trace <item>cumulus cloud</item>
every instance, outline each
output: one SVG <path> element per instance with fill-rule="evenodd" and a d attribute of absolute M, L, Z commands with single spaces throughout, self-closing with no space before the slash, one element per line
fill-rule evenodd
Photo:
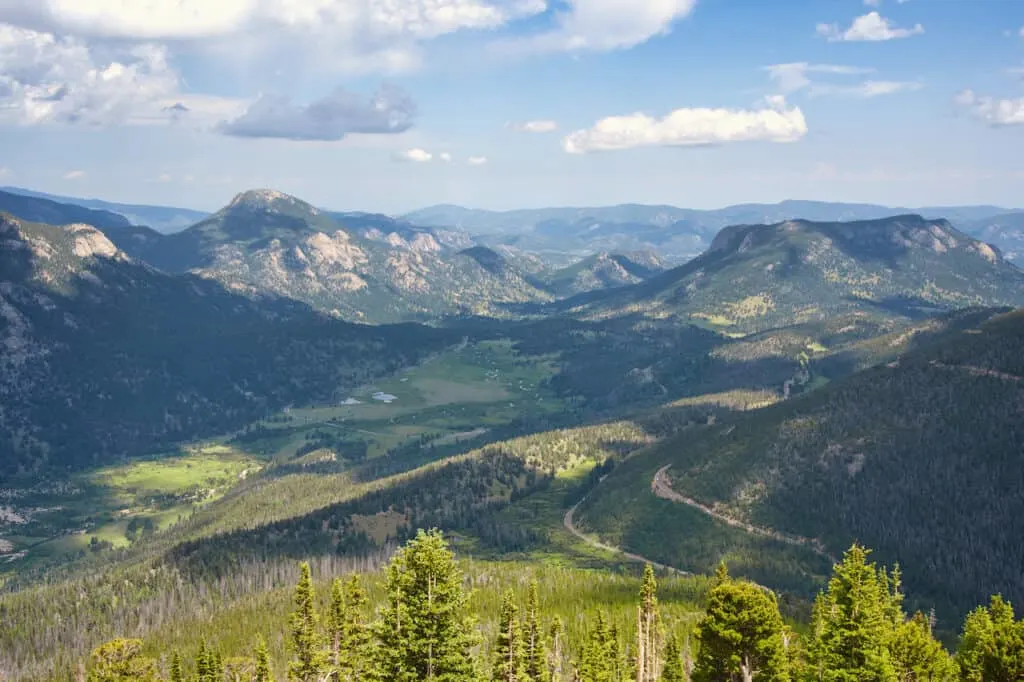
<path fill-rule="evenodd" d="M 11 168 L 5 167 L 0 167 L 0 178 L 11 178 L 14 174 Z"/>
<path fill-rule="evenodd" d="M 250 105 L 242 115 L 219 125 L 217 129 L 226 135 L 257 138 L 274 138 L 305 141 L 337 141 L 352 133 L 375 134 L 402 133 L 411 127 L 416 114 L 415 104 L 407 94 L 395 87 L 383 87 L 372 97 L 367 99 L 339 88 L 327 96 L 307 105 L 294 104 L 285 96 L 263 95 Z"/>
<path fill-rule="evenodd" d="M 567 153 L 580 154 L 589 152 L 619 150 L 648 146 L 692 146 L 747 141 L 793 142 L 803 137 L 807 131 L 806 121 L 799 107 L 788 107 L 782 95 L 768 98 L 767 106 L 761 109 L 747 110 L 700 108 L 677 109 L 661 119 L 656 119 L 642 113 L 604 118 L 588 129 L 573 132 L 564 139 L 563 148 Z"/>
<path fill-rule="evenodd" d="M 414 148 L 397 152 L 392 155 L 393 160 L 401 162 L 408 162 L 425 163 L 433 160 L 433 154 L 420 148 Z"/>
<path fill-rule="evenodd" d="M 817 33 L 832 42 L 843 41 L 867 41 L 872 42 L 906 38 L 924 33 L 924 27 L 919 23 L 911 28 L 899 28 L 893 25 L 889 19 L 882 17 L 876 10 L 855 18 L 848 29 L 842 30 L 835 24 L 818 24 L 816 28 Z"/>
<path fill-rule="evenodd" d="M 548 133 L 557 130 L 557 122 L 549 120 L 535 120 L 519 123 L 511 123 L 506 126 L 510 129 L 517 132 L 538 133 Z"/>
<path fill-rule="evenodd" d="M 22 123 L 80 123 L 100 125 L 125 121 L 139 111 L 159 112 L 159 102 L 179 89 L 179 76 L 168 64 L 166 48 L 154 45 L 117 46 L 103 50 L 93 50 L 78 39 L 0 24 L 0 112 Z"/>
<path fill-rule="evenodd" d="M 696 5 L 696 0 L 655 0 L 644 2 L 633 0 L 566 0 L 566 9 L 555 15 L 556 28 L 550 31 L 497 44 L 497 48 L 503 52 L 520 53 L 562 51 L 604 51 L 629 48 L 645 42 L 653 37 L 669 33 L 673 24 L 689 15 Z"/>
<path fill-rule="evenodd" d="M 971 90 L 966 90 L 956 95 L 955 102 L 969 111 L 977 118 L 993 126 L 1007 126 L 1024 124 L 1024 98 L 1010 99 L 1000 99 L 988 96 L 981 96 Z"/>
<path fill-rule="evenodd" d="M 0 0 L 0 21 L 57 34 L 123 41 L 167 41 L 186 49 L 202 49 L 229 58 L 234 57 L 249 65 L 252 58 L 273 53 L 293 57 L 304 52 L 308 65 L 327 70 L 404 70 L 418 64 L 417 46 L 423 41 L 464 30 L 493 29 L 547 10 L 544 0 L 325 0 Z"/>
<path fill-rule="evenodd" d="M 484 165 L 488 163 L 488 158 L 484 156 L 472 156 L 467 159 L 467 163 L 472 166 L 480 166 Z"/>
<path fill-rule="evenodd" d="M 63 179 L 68 180 L 78 180 L 83 178 L 87 175 L 84 171 L 80 170 L 73 170 L 66 173 L 63 177 Z"/>
<path fill-rule="evenodd" d="M 0 20 L 15 23 L 42 25 L 61 32 L 96 37 L 153 40 L 196 40 L 266 28 L 277 30 L 308 30 L 351 33 L 360 30 L 380 35 L 434 37 L 459 30 L 494 28 L 515 19 L 543 12 L 547 5 L 540 0 L 392 0 L 386 3 L 375 0 L 182 0 L 5 0 L 0 6 Z"/>
<path fill-rule="evenodd" d="M 439 160 L 443 162 L 451 162 L 452 158 L 451 154 L 447 152 L 443 152 L 438 155 Z"/>

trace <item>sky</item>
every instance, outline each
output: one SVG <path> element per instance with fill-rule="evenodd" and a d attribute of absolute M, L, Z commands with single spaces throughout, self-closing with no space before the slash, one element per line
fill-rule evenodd
<path fill-rule="evenodd" d="M 1024 3 L 1019 0 L 191 0 L 0 0 L 0 183 L 73 196 L 214 210 L 249 188 L 275 188 L 327 208 L 398 213 L 441 202 L 490 209 L 653 202 L 697 208 L 789 199 L 872 202 L 898 206 L 985 204 L 1024 207 Z"/>

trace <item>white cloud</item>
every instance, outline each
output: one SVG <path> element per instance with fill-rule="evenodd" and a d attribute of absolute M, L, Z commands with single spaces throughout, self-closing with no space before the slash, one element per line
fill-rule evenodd
<path fill-rule="evenodd" d="M 864 4 L 868 6 L 875 7 L 880 7 L 881 5 L 881 0 L 864 0 Z"/>
<path fill-rule="evenodd" d="M 849 28 L 842 32 L 836 24 L 818 24 L 816 30 L 818 34 L 827 37 L 829 41 L 886 41 L 894 39 L 906 38 L 924 33 L 924 27 L 919 23 L 912 28 L 896 28 L 889 19 L 882 17 L 876 10 L 855 19 Z"/>
<path fill-rule="evenodd" d="M 76 39 L 0 24 L 0 112 L 22 123 L 64 122 L 99 125 L 125 121 L 136 112 L 146 110 L 159 114 L 159 101 L 178 90 L 179 78 L 167 63 L 167 51 L 159 46 L 144 44 L 126 47 L 118 46 L 101 51 L 92 49 Z"/>
<path fill-rule="evenodd" d="M 13 177 L 14 173 L 11 168 L 6 167 L 0 167 L 0 178 L 8 178 Z"/>
<path fill-rule="evenodd" d="M 269 64 L 281 61 L 277 58 L 303 55 L 307 66 L 329 71 L 403 71 L 419 64 L 418 46 L 424 41 L 460 31 L 494 29 L 547 10 L 544 0 L 0 0 L 0 21 L 63 35 L 72 35 L 92 39 L 112 39 L 120 41 L 172 41 L 182 49 L 198 49 L 250 68 L 253 60 L 262 57 Z"/>
<path fill-rule="evenodd" d="M 472 166 L 480 166 L 484 165 L 488 163 L 488 158 L 484 156 L 472 156 L 467 159 L 467 163 Z"/>
<path fill-rule="evenodd" d="M 406 150 L 393 153 L 392 160 L 403 162 L 409 162 L 424 163 L 433 160 L 433 154 L 420 148 L 413 148 Z"/>
<path fill-rule="evenodd" d="M 520 123 L 511 123 L 506 126 L 510 129 L 517 132 L 538 133 L 548 133 L 557 130 L 557 122 L 549 120 L 536 120 Z"/>
<path fill-rule="evenodd" d="M 649 0 L 642 2 L 635 0 L 565 0 L 566 9 L 555 15 L 557 26 L 554 30 L 497 44 L 500 50 L 515 53 L 562 51 L 604 51 L 629 48 L 645 42 L 653 37 L 669 33 L 673 24 L 689 15 L 697 4 L 697 0 Z"/>
<path fill-rule="evenodd" d="M 218 131 L 228 135 L 242 137 L 337 141 L 351 133 L 374 134 L 401 133 L 411 128 L 416 112 L 415 104 L 405 93 L 394 87 L 383 87 L 369 101 L 339 88 L 329 95 L 307 105 L 295 105 L 288 98 L 268 95 L 260 96 L 241 116 L 217 126 Z"/>
<path fill-rule="evenodd" d="M 779 64 L 762 67 L 768 72 L 771 79 L 775 81 L 780 90 L 786 93 L 793 92 L 812 86 L 812 81 L 809 74 L 843 75 L 860 75 L 872 73 L 873 69 L 840 65 L 822 64 L 812 64 L 805 62 Z"/>
<path fill-rule="evenodd" d="M 451 154 L 447 152 L 443 152 L 438 155 L 439 160 L 443 162 L 451 162 L 452 158 Z"/>
<path fill-rule="evenodd" d="M 563 147 L 567 153 L 581 154 L 589 152 L 619 150 L 645 146 L 688 146 L 759 140 L 777 142 L 793 142 L 804 136 L 807 131 L 806 121 L 799 107 L 788 108 L 783 96 L 770 97 L 765 108 L 750 110 L 695 108 L 677 109 L 659 120 L 641 113 L 604 118 L 589 129 L 573 132 L 564 139 Z"/>
<path fill-rule="evenodd" d="M 1010 99 L 999 99 L 988 96 L 980 96 L 971 90 L 965 90 L 957 95 L 954 100 L 959 105 L 969 110 L 974 116 L 991 125 L 997 126 L 1024 125 L 1024 98 Z"/>
<path fill-rule="evenodd" d="M 363 31 L 376 35 L 434 37 L 464 29 L 492 29 L 515 19 L 543 12 L 547 5 L 538 0 L 408 0 L 302 0 L 203 0 L 6 0 L 0 7 L 0 21 L 38 24 L 64 32 L 94 37 L 151 40 L 193 40 L 240 33 L 255 29 L 324 31 L 332 33 L 352 33 Z"/>
<path fill-rule="evenodd" d="M 922 83 L 913 81 L 868 80 L 856 85 L 836 85 L 822 84 L 813 86 L 811 93 L 815 95 L 832 95 L 868 98 L 919 90 L 924 87 Z"/>
<path fill-rule="evenodd" d="M 68 180 L 78 180 L 83 178 L 87 175 L 84 171 L 80 170 L 73 170 L 66 173 L 63 177 L 63 179 Z"/>

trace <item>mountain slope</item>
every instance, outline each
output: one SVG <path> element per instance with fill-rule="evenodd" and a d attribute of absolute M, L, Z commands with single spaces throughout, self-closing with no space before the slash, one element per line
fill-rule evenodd
<path fill-rule="evenodd" d="M 527 255 L 517 256 L 507 249 L 501 253 L 472 243 L 468 236 L 458 230 L 425 228 L 383 216 L 359 213 L 326 213 L 294 197 L 269 190 L 254 190 L 237 195 L 228 206 L 187 230 L 155 239 L 141 240 L 132 234 L 111 233 L 112 240 L 127 253 L 170 273 L 191 272 L 217 280 L 229 288 L 244 293 L 268 292 L 299 300 L 346 319 L 371 322 L 386 322 L 425 319 L 453 313 L 505 315 L 504 305 L 551 301 L 554 295 L 541 273 L 549 268 Z M 637 255 L 635 263 L 619 256 L 607 266 L 619 270 L 622 283 L 637 281 L 656 266 Z M 621 282 L 610 275 L 577 282 L 567 289 L 571 293 Z"/>
<path fill-rule="evenodd" d="M 845 223 L 817 223 L 800 220 L 768 225 L 743 225 L 726 228 L 717 235 L 708 251 L 686 265 L 670 270 L 639 285 L 566 302 L 563 306 L 580 317 L 601 319 L 624 314 L 641 314 L 649 318 L 677 318 L 693 320 L 730 333 L 747 333 L 798 323 L 821 320 L 855 311 L 868 311 L 884 317 L 912 319 L 947 310 L 972 306 L 1024 304 L 1024 275 L 995 249 L 956 230 L 947 222 L 912 215 Z"/>
<path fill-rule="evenodd" d="M 1007 259 L 1018 264 L 1024 264 L 1024 212 L 1018 211 L 991 216 L 965 223 L 964 230 L 977 238 L 994 245 L 999 248 Z"/>
<path fill-rule="evenodd" d="M 673 559 L 689 539 L 687 527 L 673 528 L 674 519 L 693 515 L 681 505 L 654 497 L 650 490 L 654 473 L 668 464 L 667 482 L 671 490 L 728 517 L 793 536 L 816 539 L 834 556 L 857 540 L 877 549 L 879 560 L 904 566 L 908 590 L 942 606 L 945 615 L 973 607 L 994 589 L 1016 603 L 1024 598 L 1024 549 L 1018 541 L 1024 531 L 1024 463 L 1021 412 L 1024 397 L 1024 310 L 993 317 L 988 322 L 914 342 L 898 361 L 875 367 L 799 397 L 666 442 L 613 473 L 602 493 L 580 511 L 589 528 L 660 560 Z M 660 539 L 654 543 L 651 528 L 662 528 Z M 641 491 L 643 496 L 627 506 L 626 499 Z"/>
<path fill-rule="evenodd" d="M 132 225 L 147 226 L 161 233 L 171 233 L 185 228 L 207 217 L 205 212 L 182 208 L 110 202 L 97 199 L 87 199 L 56 195 L 15 187 L 2 187 L 4 191 L 28 197 L 33 197 L 121 215 Z M 72 221 L 40 221 L 54 224 L 65 224 Z"/>
<path fill-rule="evenodd" d="M 335 321 L 295 302 L 263 296 L 245 297 L 230 293 L 215 282 L 191 276 L 170 276 L 131 260 L 97 229 L 82 224 L 60 227 L 29 223 L 5 216 L 0 219 L 0 413 L 0 477 L 44 469 L 88 466 L 208 434 L 225 432 L 295 401 L 329 400 L 338 392 L 395 369 L 444 343 L 446 333 L 413 326 L 366 328 Z"/>

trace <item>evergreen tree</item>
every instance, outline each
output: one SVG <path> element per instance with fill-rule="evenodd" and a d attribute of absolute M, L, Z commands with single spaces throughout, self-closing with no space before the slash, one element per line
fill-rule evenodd
<path fill-rule="evenodd" d="M 560 618 L 555 617 L 550 627 L 548 637 L 550 648 L 548 658 L 548 664 L 547 668 L 551 682 L 565 682 L 565 658 L 563 640 L 564 627 Z"/>
<path fill-rule="evenodd" d="M 87 678 L 89 682 L 152 682 L 156 680 L 156 664 L 154 660 L 141 654 L 142 642 L 137 639 L 116 639 L 99 646 L 91 652 L 90 668 Z"/>
<path fill-rule="evenodd" d="M 179 653 L 176 649 L 172 655 L 170 667 L 170 682 L 184 682 L 184 675 L 182 667 L 182 661 Z"/>
<path fill-rule="evenodd" d="M 196 656 L 197 682 L 212 682 L 213 678 L 211 653 L 208 649 L 205 638 L 200 641 L 200 645 Z"/>
<path fill-rule="evenodd" d="M 318 627 L 318 619 L 315 607 L 315 596 L 309 564 L 304 562 L 300 568 L 300 578 L 294 593 L 294 609 L 290 619 L 292 659 L 289 665 L 288 673 L 289 679 L 301 682 L 316 682 L 326 667 L 325 655 Z"/>
<path fill-rule="evenodd" d="M 369 600 L 357 574 L 353 574 L 345 585 L 343 599 L 344 607 L 340 622 L 340 649 L 337 664 L 339 679 L 343 682 L 352 682 L 362 679 L 369 666 L 372 657 L 371 644 L 371 634 L 365 620 L 364 612 Z"/>
<path fill-rule="evenodd" d="M 492 677 L 493 682 L 524 682 L 526 676 L 522 630 L 518 617 L 518 609 L 515 603 L 515 594 L 509 589 L 503 597 L 500 614 Z"/>
<path fill-rule="evenodd" d="M 417 536 L 396 553 L 388 567 L 386 577 L 387 600 L 377 627 L 378 651 L 377 667 L 374 672 L 378 679 L 388 682 L 464 682 L 475 675 L 475 667 L 470 651 L 477 639 L 467 613 L 467 597 L 462 588 L 462 576 L 440 532 L 435 530 L 428 533 L 420 530 Z"/>
<path fill-rule="evenodd" d="M 898 602 L 902 599 L 898 591 L 898 579 L 895 592 L 886 574 L 867 562 L 868 551 L 855 543 L 845 554 L 843 562 L 836 566 L 826 592 L 818 595 L 812 618 L 812 631 L 808 651 L 809 671 L 813 679 L 825 682 L 848 682 L 866 680 L 881 682 L 894 682 L 897 678 L 890 651 L 896 625 L 902 620 Z"/>
<path fill-rule="evenodd" d="M 219 651 L 214 650 L 211 654 L 210 659 L 210 682 L 222 682 L 223 678 L 223 673 L 224 667 L 221 655 Z"/>
<path fill-rule="evenodd" d="M 956 657 L 962 682 L 1001 682 L 1018 681 L 1024 679 L 1024 621 L 1016 621 L 1012 605 L 997 594 L 991 598 L 989 607 L 979 607 L 968 615 L 965 621 Z"/>
<path fill-rule="evenodd" d="M 594 627 L 590 632 L 584 648 L 579 667 L 579 674 L 583 682 L 615 682 L 616 678 L 617 656 L 617 647 L 603 611 L 598 611 Z"/>
<path fill-rule="evenodd" d="M 339 664 L 340 653 L 345 617 L 345 604 L 343 587 L 341 579 L 336 577 L 331 583 L 331 597 L 326 620 L 327 635 L 331 650 L 331 662 L 336 668 Z"/>
<path fill-rule="evenodd" d="M 686 682 L 686 677 L 683 666 L 682 653 L 679 646 L 678 641 L 675 637 L 669 637 L 665 650 L 665 662 L 659 678 L 660 682 Z"/>
<path fill-rule="evenodd" d="M 536 580 L 531 580 L 529 587 L 526 618 L 524 626 L 524 638 L 526 679 L 532 682 L 549 682 L 551 677 L 548 665 L 548 655 L 541 623 L 538 585 Z"/>
<path fill-rule="evenodd" d="M 657 680 L 659 664 L 658 655 L 660 645 L 657 635 L 657 585 L 652 565 L 646 564 L 640 592 L 640 603 L 638 611 L 636 664 L 636 682 L 653 682 Z"/>
<path fill-rule="evenodd" d="M 275 682 L 273 675 L 270 668 L 270 657 L 266 642 L 261 635 L 257 640 L 257 644 L 254 653 L 255 664 L 254 677 L 254 682 Z"/>
<path fill-rule="evenodd" d="M 710 592 L 706 613 L 698 627 L 699 650 L 693 673 L 694 682 L 734 682 L 755 680 L 767 682 L 786 682 L 790 679 L 783 637 L 784 626 L 774 595 L 749 582 L 724 578 Z"/>
<path fill-rule="evenodd" d="M 956 666 L 952 658 L 939 642 L 933 637 L 929 621 L 922 613 L 917 612 L 914 617 L 897 626 L 890 649 L 897 677 L 902 682 L 916 682 L 920 681 L 939 682 L 951 682 L 957 678 Z"/>

